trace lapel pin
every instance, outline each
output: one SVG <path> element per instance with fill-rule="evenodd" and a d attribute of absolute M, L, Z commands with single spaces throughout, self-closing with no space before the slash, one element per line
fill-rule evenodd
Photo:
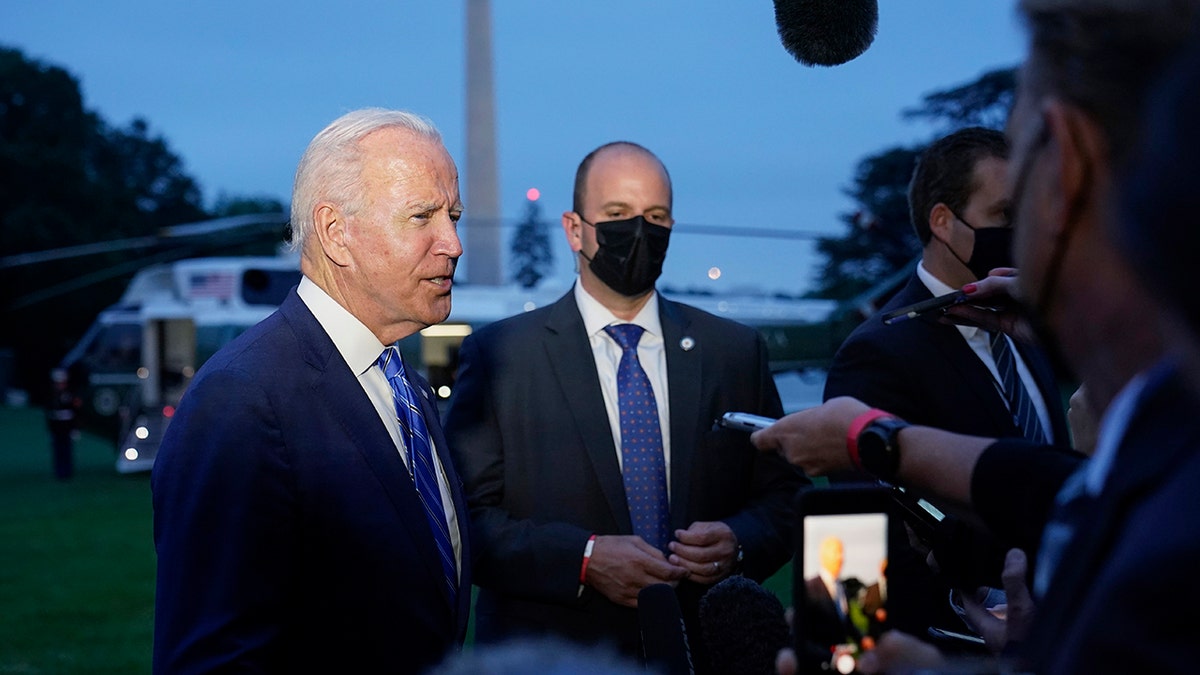
<path fill-rule="evenodd" d="M 681 339 L 680 343 L 680 347 L 685 351 L 691 351 L 695 347 L 696 343 L 694 339 L 690 336 L 686 336 Z"/>

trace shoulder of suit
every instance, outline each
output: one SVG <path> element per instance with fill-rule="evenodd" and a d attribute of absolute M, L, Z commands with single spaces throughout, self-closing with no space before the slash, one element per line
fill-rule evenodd
<path fill-rule="evenodd" d="M 555 305 L 555 303 L 500 319 L 480 327 L 473 331 L 469 339 L 476 341 L 489 342 L 506 338 L 510 336 L 535 330 L 540 327 L 545 325 Z"/>
<path fill-rule="evenodd" d="M 728 318 L 718 316 L 707 311 L 681 302 L 664 300 L 660 295 L 660 311 L 665 321 L 669 320 L 669 311 L 676 312 L 685 325 L 682 329 L 683 333 L 697 339 L 709 339 L 718 338 L 736 343 L 743 343 L 751 344 L 762 339 L 761 333 L 754 327 Z M 663 307 L 671 308 L 664 313 Z"/>

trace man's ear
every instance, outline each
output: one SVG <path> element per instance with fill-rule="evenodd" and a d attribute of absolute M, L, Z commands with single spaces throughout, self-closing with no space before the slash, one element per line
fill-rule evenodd
<path fill-rule="evenodd" d="M 316 205 L 313 212 L 314 232 L 327 259 L 337 266 L 345 267 L 350 264 L 352 257 L 348 243 L 347 226 L 346 218 L 338 209 L 328 202 L 321 202 Z"/>
<path fill-rule="evenodd" d="M 582 234 L 581 229 L 583 226 L 582 220 L 576 212 L 572 211 L 567 211 L 562 214 L 561 223 L 569 245 L 572 251 L 578 253 L 582 248 Z"/>
<path fill-rule="evenodd" d="M 939 202 L 931 208 L 928 216 L 930 231 L 933 237 L 944 243 L 949 241 L 951 237 L 951 229 L 953 226 L 955 218 L 953 212 L 946 204 Z"/>
<path fill-rule="evenodd" d="M 1075 105 L 1058 99 L 1050 99 L 1045 104 L 1042 112 L 1048 135 L 1048 142 L 1054 163 L 1055 175 L 1052 179 L 1060 198 L 1055 215 L 1056 226 L 1061 229 L 1081 219 L 1086 210 L 1096 208 L 1095 200 L 1099 181 L 1107 179 L 1108 148 L 1102 131 L 1089 115 Z"/>

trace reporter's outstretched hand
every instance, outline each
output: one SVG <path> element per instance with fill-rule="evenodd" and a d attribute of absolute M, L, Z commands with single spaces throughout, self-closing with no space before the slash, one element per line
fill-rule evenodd
<path fill-rule="evenodd" d="M 947 308 L 943 319 L 949 323 L 976 326 L 989 331 L 1002 331 L 1014 339 L 1029 342 L 1036 340 L 1034 332 L 1024 313 L 1020 309 L 1019 300 L 1018 271 L 1013 268 L 997 268 L 990 271 L 988 277 L 962 287 L 968 296 L 968 301 Z"/>
<path fill-rule="evenodd" d="M 984 639 L 989 649 L 995 654 L 1000 654 L 1009 643 L 1023 640 L 1027 635 L 1036 609 L 1025 581 L 1027 572 L 1027 560 L 1024 551 L 1014 548 L 1007 552 L 1001 578 L 1007 598 L 1004 619 L 998 618 L 981 603 L 970 597 L 963 597 L 963 608 L 970 623 Z"/>
<path fill-rule="evenodd" d="M 834 471 L 854 468 L 847 453 L 846 438 L 850 426 L 856 417 L 869 409 L 867 405 L 851 397 L 836 397 L 819 406 L 789 414 L 765 429 L 753 433 L 750 438 L 752 443 L 762 451 L 777 451 L 791 464 L 800 468 L 808 475 L 825 475 Z"/>

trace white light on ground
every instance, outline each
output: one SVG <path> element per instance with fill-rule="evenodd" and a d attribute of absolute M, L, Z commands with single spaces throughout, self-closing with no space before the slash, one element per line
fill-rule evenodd
<path fill-rule="evenodd" d="M 136 449 L 131 447 L 126 449 L 124 453 L 125 458 L 130 461 L 134 461 L 138 459 L 139 454 Z"/>
<path fill-rule="evenodd" d="M 439 397 L 443 399 L 448 399 L 451 394 L 451 388 L 446 385 L 441 385 L 437 391 Z"/>
<path fill-rule="evenodd" d="M 148 438 L 149 433 L 147 427 L 143 426 L 140 426 L 135 429 L 135 436 L 139 439 L 144 440 Z"/>

